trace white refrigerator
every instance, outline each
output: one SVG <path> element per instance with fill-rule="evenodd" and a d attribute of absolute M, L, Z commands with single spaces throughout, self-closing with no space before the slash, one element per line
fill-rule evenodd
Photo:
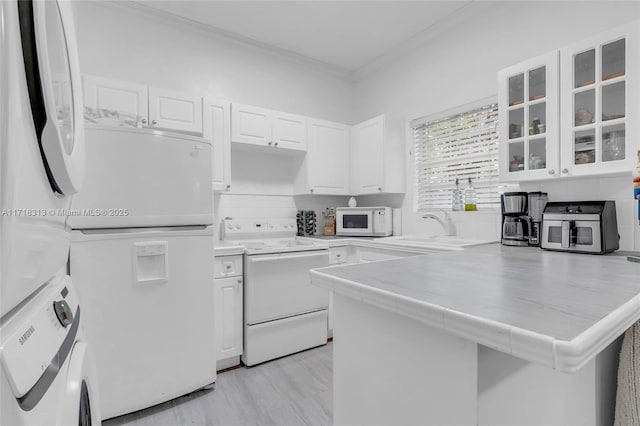
<path fill-rule="evenodd" d="M 84 191 L 72 201 L 70 216 L 71 227 L 70 273 L 82 299 L 87 340 L 93 345 L 99 374 L 102 415 L 106 419 L 149 407 L 212 384 L 216 378 L 214 338 L 213 237 L 211 170 L 211 144 L 204 139 L 143 129 L 88 127 L 86 131 L 87 175 Z"/>

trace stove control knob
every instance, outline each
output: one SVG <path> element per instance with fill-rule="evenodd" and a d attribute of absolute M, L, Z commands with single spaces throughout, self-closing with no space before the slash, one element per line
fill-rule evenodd
<path fill-rule="evenodd" d="M 235 227 L 238 231 L 239 230 L 241 229 L 241 225 L 240 224 L 236 224 Z"/>
<path fill-rule="evenodd" d="M 62 301 L 57 301 L 53 303 L 53 307 L 57 318 L 61 324 L 65 328 L 73 322 L 73 315 L 71 309 L 68 304 L 65 300 L 60 300 Z"/>
<path fill-rule="evenodd" d="M 226 228 L 230 230 L 234 227 L 233 226 L 231 223 L 227 223 Z"/>

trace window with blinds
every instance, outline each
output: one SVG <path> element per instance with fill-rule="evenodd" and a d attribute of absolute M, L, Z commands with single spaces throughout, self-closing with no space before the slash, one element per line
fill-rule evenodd
<path fill-rule="evenodd" d="M 468 178 L 471 177 L 477 196 L 477 209 L 495 208 L 500 205 L 498 189 L 499 182 L 498 159 L 498 134 L 497 130 L 498 106 L 496 102 L 486 103 L 480 106 L 475 106 L 464 111 L 433 119 L 428 117 L 412 121 L 416 178 L 415 200 L 418 211 L 426 211 L 439 208 L 450 210 L 452 206 L 452 196 L 456 178 L 458 178 L 462 192 L 468 185 Z"/>

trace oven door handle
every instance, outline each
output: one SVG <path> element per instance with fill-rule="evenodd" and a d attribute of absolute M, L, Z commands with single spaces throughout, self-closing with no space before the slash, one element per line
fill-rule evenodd
<path fill-rule="evenodd" d="M 574 232 L 576 229 L 576 225 L 574 220 L 568 220 L 562 221 L 562 235 L 561 248 L 570 248 L 571 242 L 575 242 L 576 238 L 574 236 Z"/>
<path fill-rule="evenodd" d="M 328 250 L 322 249 L 310 253 L 298 254 L 281 253 L 275 256 L 271 255 L 254 255 L 249 257 L 249 261 L 254 262 L 284 261 L 299 258 L 319 257 L 324 256 L 329 256 Z"/>

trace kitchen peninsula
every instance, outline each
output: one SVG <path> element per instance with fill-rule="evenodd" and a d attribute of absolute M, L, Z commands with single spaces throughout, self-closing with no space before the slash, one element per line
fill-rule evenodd
<path fill-rule="evenodd" d="M 536 248 L 513 248 L 490 244 L 453 252 L 446 252 L 364 264 L 325 268 L 311 271 L 312 284 L 334 291 L 334 421 L 335 425 L 352 424 L 490 425 L 503 424 L 612 424 L 620 337 L 640 316 L 640 264 L 627 261 L 625 257 L 613 255 L 598 256 L 544 251 Z"/>

